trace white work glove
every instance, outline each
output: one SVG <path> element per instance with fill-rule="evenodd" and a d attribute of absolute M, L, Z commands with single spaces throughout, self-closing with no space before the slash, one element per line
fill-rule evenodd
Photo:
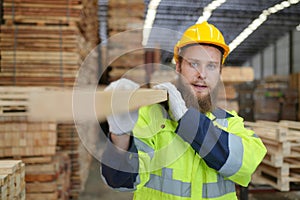
<path fill-rule="evenodd" d="M 165 82 L 157 85 L 153 87 L 157 89 L 164 89 L 168 91 L 168 97 L 169 109 L 170 109 L 174 119 L 177 121 L 182 118 L 182 117 L 187 111 L 188 110 L 184 101 L 181 94 L 173 84 L 169 82 Z"/>
<path fill-rule="evenodd" d="M 134 127 L 136 122 L 138 118 L 138 111 L 136 110 L 137 111 L 128 112 L 120 114 L 112 115 L 108 116 L 107 119 L 109 125 L 109 129 L 111 133 L 118 135 L 120 135 L 131 132 Z M 139 88 L 140 86 L 136 83 L 128 79 L 122 78 L 109 84 L 104 90 L 105 91 L 120 90 L 135 90 Z M 121 106 L 125 106 L 123 105 L 118 105 Z"/>

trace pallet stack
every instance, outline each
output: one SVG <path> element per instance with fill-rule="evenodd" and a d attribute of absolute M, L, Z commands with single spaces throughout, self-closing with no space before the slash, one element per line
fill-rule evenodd
<path fill-rule="evenodd" d="M 26 199 L 25 188 L 25 166 L 23 162 L 19 160 L 0 160 L 0 199 L 3 200 L 8 200 L 12 199 L 19 200 L 24 200 Z"/>
<path fill-rule="evenodd" d="M 0 159 L 21 159 L 26 165 L 26 190 L 28 199 L 77 199 L 84 186 L 87 176 L 91 157 L 82 146 L 78 137 L 74 123 L 64 123 L 59 125 L 55 122 L 46 122 L 28 121 L 28 109 L 29 93 L 32 92 L 38 93 L 43 91 L 60 90 L 59 88 L 29 87 L 0 87 Z"/>
<path fill-rule="evenodd" d="M 253 184 L 265 185 L 269 185 L 281 191 L 289 191 L 292 184 L 299 184 L 300 180 L 300 175 L 299 177 L 300 169 L 300 122 L 283 120 L 279 122 L 265 121 L 250 122 L 246 122 L 246 126 L 253 130 L 262 140 L 266 147 L 268 151 L 263 161 L 259 166 L 256 171 L 252 179 Z"/>
<path fill-rule="evenodd" d="M 72 0 L 63 2 L 55 0 L 47 1 L 35 1 L 31 0 L 25 1 L 20 1 L 4 0 L 3 9 L 3 13 L 4 23 L 1 27 L 0 39 L 1 57 L 0 85 L 37 86 L 60 86 L 69 87 L 73 86 L 77 72 L 88 53 L 98 44 L 99 40 L 97 35 L 98 31 L 98 23 L 95 23 L 96 17 L 91 17 L 97 10 L 97 1 L 84 1 Z M 97 66 L 92 66 L 97 69 Z"/>
<path fill-rule="evenodd" d="M 290 88 L 288 82 L 288 78 L 285 76 L 271 76 L 262 81 L 257 87 L 254 91 L 254 116 L 255 120 L 263 120 L 274 121 L 276 122 L 282 120 L 290 120 L 294 121 L 297 120 L 298 106 L 298 93 L 297 89 Z"/>
<path fill-rule="evenodd" d="M 0 122 L 0 157 L 28 156 L 54 155 L 56 151 L 56 139 L 57 141 L 56 132 L 56 124 L 53 122 L 41 122 L 15 121 L 11 122 L 6 120 L 5 122 Z"/>
<path fill-rule="evenodd" d="M 88 170 L 91 160 L 91 156 L 87 152 L 80 141 L 75 125 L 72 123 L 58 123 L 57 126 L 57 148 L 58 152 L 67 153 L 70 158 L 71 165 L 70 174 L 70 195 L 74 199 L 78 198 L 80 192 L 84 190 L 84 185 L 87 179 L 89 170 Z"/>
<path fill-rule="evenodd" d="M 238 93 L 236 89 L 236 85 L 239 84 L 246 82 L 253 81 L 254 77 L 253 67 L 240 67 L 230 66 L 226 66 L 222 68 L 221 79 L 222 83 L 221 84 L 220 93 L 219 98 L 220 96 L 220 106 L 230 111 L 233 110 L 237 112 L 239 112 L 238 96 Z"/>
<path fill-rule="evenodd" d="M 145 69 L 140 66 L 144 64 L 144 51 L 141 44 L 142 40 L 142 30 L 144 23 L 144 1 L 140 0 L 126 1 L 113 0 L 108 2 L 108 28 L 109 26 L 108 35 L 108 45 L 107 49 L 108 61 L 107 65 L 111 66 L 112 70 L 110 73 L 111 81 L 115 80 L 119 78 L 126 73 L 132 69 L 138 67 L 137 71 L 127 74 L 132 78 L 138 78 L 142 76 L 145 77 Z"/>
<path fill-rule="evenodd" d="M 57 153 L 52 156 L 30 157 L 23 157 L 22 159 L 26 166 L 25 174 L 26 186 L 26 193 L 27 199 L 37 200 L 42 199 L 54 199 L 65 200 L 69 199 L 70 177 L 70 160 L 67 154 Z"/>
<path fill-rule="evenodd" d="M 245 121 L 254 121 L 254 108 L 253 110 L 254 104 L 254 96 L 253 94 L 256 87 L 257 83 L 256 81 L 250 81 L 252 82 L 247 82 L 239 84 L 238 83 L 235 87 L 237 91 L 238 95 L 237 100 L 238 98 L 239 112 L 239 116 L 243 117 Z"/>
<path fill-rule="evenodd" d="M 27 125 L 28 103 L 27 99 L 29 90 L 33 90 L 33 86 L 38 86 L 42 88 L 52 86 L 57 88 L 66 87 L 72 87 L 75 83 L 75 79 L 84 84 L 94 84 L 98 82 L 97 77 L 98 64 L 97 63 L 97 52 L 93 51 L 89 61 L 84 75 L 77 77 L 77 73 L 88 56 L 99 42 L 98 31 L 97 6 L 97 0 L 71 0 L 67 1 L 53 0 L 42 1 L 26 0 L 3 0 L 3 24 L 1 24 L 0 39 L 0 86 L 9 86 L 0 89 L 0 94 L 5 94 L 5 100 L 0 96 L 0 121 L 5 123 L 5 127 L 19 123 L 23 124 L 23 128 Z M 23 159 L 29 159 L 30 166 L 41 165 L 58 165 L 53 156 L 57 155 L 56 144 L 51 147 L 51 152 L 56 154 L 49 155 L 49 149 L 45 150 L 44 141 L 41 135 L 33 136 L 24 132 L 20 135 L 26 139 L 16 138 L 20 140 L 13 141 L 17 136 L 5 134 L 14 146 L 10 151 L 6 150 L 2 156 L 16 156 L 24 147 L 25 143 L 30 146 L 29 138 L 35 140 L 34 152 L 26 146 L 26 155 L 18 156 Z M 52 199 L 77 199 L 78 191 L 70 193 L 68 184 L 62 182 L 63 179 L 74 181 L 69 178 L 60 178 L 69 173 L 66 171 L 57 177 L 56 182 L 61 182 L 59 188 L 66 188 L 56 190 L 57 198 L 55 192 L 50 193 L 51 188 L 44 188 Z M 30 190 L 35 194 L 38 189 L 37 184 L 31 184 Z M 81 166 L 76 165 L 72 167 L 78 171 L 83 171 Z M 85 181 L 77 181 L 78 187 L 82 188 Z M 28 197 L 43 199 L 34 194 Z M 59 190 L 63 190 L 66 194 L 60 195 Z M 7 148 L 7 144 L 1 143 L 1 149 L 3 144 Z M 37 151 L 38 146 L 44 148 Z M 43 161 L 42 157 L 47 157 L 46 161 Z M 22 89 L 18 86 L 25 86 Z M 36 121 L 36 126 L 40 123 Z M 17 86 L 13 88 L 10 86 Z M 89 164 L 87 161 L 85 165 Z"/>
<path fill-rule="evenodd" d="M 294 89 L 300 94 L 300 78 L 300 73 L 294 73 L 289 76 L 289 87 L 293 89 Z M 298 104 L 297 109 L 297 120 L 300 121 L 300 104 L 299 106 L 299 102 Z M 300 100 L 300 95 L 298 96 L 298 103 Z"/>

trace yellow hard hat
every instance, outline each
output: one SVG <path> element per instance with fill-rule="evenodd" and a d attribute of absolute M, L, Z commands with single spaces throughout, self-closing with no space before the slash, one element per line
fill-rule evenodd
<path fill-rule="evenodd" d="M 198 24 L 196 24 L 188 28 L 184 33 L 182 37 L 177 43 L 174 48 L 174 58 L 176 62 L 178 62 L 179 54 L 179 49 L 187 45 L 192 44 L 201 43 L 208 44 L 212 44 L 222 48 L 224 51 L 222 63 L 223 64 L 225 60 L 229 53 L 229 48 L 227 44 L 226 44 L 223 36 L 221 32 L 213 25 L 205 21 L 205 22 Z"/>

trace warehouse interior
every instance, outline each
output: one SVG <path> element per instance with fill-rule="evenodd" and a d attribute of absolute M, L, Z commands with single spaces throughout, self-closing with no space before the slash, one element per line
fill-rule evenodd
<path fill-rule="evenodd" d="M 236 111 L 245 121 L 245 126 L 255 132 L 263 141 L 268 151 L 266 156 L 253 175 L 251 182 L 247 188 L 237 186 L 238 199 L 243 200 L 276 199 L 295 199 L 300 199 L 300 94 L 300 0 L 260 0 L 252 1 L 230 0 L 69 0 L 0 0 L 0 175 L 0 199 L 57 199 L 61 200 L 72 199 L 90 200 L 119 199 L 123 200 L 132 199 L 132 193 L 122 193 L 111 190 L 101 179 L 99 162 L 106 138 L 97 120 L 86 121 L 69 111 L 88 110 L 87 106 L 79 103 L 74 105 L 71 100 L 74 89 L 87 88 L 93 91 L 104 88 L 110 83 L 123 77 L 133 80 L 146 88 L 160 82 L 171 81 L 174 77 L 175 64 L 173 58 L 174 46 L 186 29 L 193 24 L 208 21 L 220 29 L 230 49 L 230 53 L 223 66 L 222 73 L 224 96 L 222 100 L 227 109 Z"/>

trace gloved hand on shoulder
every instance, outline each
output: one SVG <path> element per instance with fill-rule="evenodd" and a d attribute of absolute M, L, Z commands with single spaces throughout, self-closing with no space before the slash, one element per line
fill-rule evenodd
<path fill-rule="evenodd" d="M 109 125 L 109 129 L 111 133 L 118 135 L 120 135 L 131 132 L 134 127 L 136 122 L 137 122 L 138 116 L 138 110 L 135 110 L 135 111 L 118 114 L 107 116 L 107 121 Z M 128 79 L 122 78 L 109 84 L 104 90 L 105 91 L 120 90 L 135 90 L 139 88 L 140 86 L 136 83 Z M 123 105 L 118 105 L 121 106 Z"/>
<path fill-rule="evenodd" d="M 168 99 L 169 107 L 173 116 L 174 120 L 176 121 L 180 120 L 187 111 L 189 109 L 187 109 L 185 101 L 183 99 L 181 94 L 173 84 L 169 82 L 165 82 L 157 85 L 153 87 L 157 89 L 163 89 L 168 91 Z"/>

